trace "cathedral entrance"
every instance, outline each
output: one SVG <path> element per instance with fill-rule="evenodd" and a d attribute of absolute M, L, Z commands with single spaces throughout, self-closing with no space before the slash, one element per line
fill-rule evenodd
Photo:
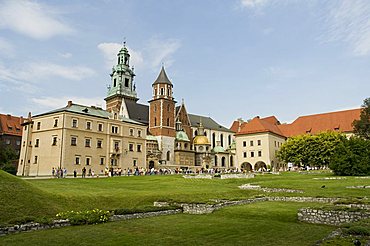
<path fill-rule="evenodd" d="M 154 161 L 150 161 L 149 164 L 149 169 L 155 168 L 154 167 Z"/>

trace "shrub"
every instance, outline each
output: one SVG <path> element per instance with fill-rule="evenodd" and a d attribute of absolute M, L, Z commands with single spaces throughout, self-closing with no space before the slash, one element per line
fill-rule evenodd
<path fill-rule="evenodd" d="M 366 236 L 370 236 L 370 229 L 367 227 L 362 226 L 358 225 L 354 225 L 356 226 L 352 226 L 344 230 L 345 234 L 350 235 L 355 235 Z"/>
<path fill-rule="evenodd" d="M 62 212 L 57 214 L 56 217 L 60 219 L 68 219 L 69 221 L 72 225 L 93 224 L 104 223 L 108 221 L 109 219 L 110 213 L 111 212 L 98 209 L 92 209 L 94 210 L 76 211 L 78 212 L 72 211 Z"/>

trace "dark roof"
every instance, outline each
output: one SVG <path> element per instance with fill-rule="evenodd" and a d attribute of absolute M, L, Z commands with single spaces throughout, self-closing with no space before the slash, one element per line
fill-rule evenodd
<path fill-rule="evenodd" d="M 215 121 L 212 118 L 198 115 L 190 114 L 188 114 L 191 124 L 192 127 L 199 127 L 200 123 L 200 119 L 202 123 L 204 128 L 207 129 L 222 131 L 231 132 L 229 133 L 234 132 L 229 129 L 219 124 Z"/>
<path fill-rule="evenodd" d="M 153 84 L 153 85 L 158 84 L 168 84 L 172 85 L 172 84 L 169 79 L 165 71 L 163 65 L 161 70 L 160 73 L 157 78 Z"/>
<path fill-rule="evenodd" d="M 135 101 L 129 100 L 125 100 L 128 112 L 130 119 L 132 119 L 145 124 L 148 125 L 149 123 L 149 107 L 150 106 L 137 103 Z"/>

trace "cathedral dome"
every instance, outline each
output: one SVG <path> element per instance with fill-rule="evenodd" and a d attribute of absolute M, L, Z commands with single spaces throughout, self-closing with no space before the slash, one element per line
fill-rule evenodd
<path fill-rule="evenodd" d="M 193 144 L 196 145 L 210 145 L 208 138 L 205 136 L 196 136 L 193 141 Z"/>
<path fill-rule="evenodd" d="M 184 131 L 177 131 L 176 134 L 176 140 L 179 141 L 184 141 L 188 142 L 190 141 L 187 135 Z"/>
<path fill-rule="evenodd" d="M 215 153 L 221 153 L 225 152 L 225 149 L 221 146 L 217 146 L 215 147 L 211 150 Z"/>

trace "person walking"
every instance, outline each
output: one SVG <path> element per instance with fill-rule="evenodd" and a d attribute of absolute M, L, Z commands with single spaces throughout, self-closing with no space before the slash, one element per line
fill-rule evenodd
<path fill-rule="evenodd" d="M 77 170 L 75 168 L 74 173 L 74 178 L 78 177 L 77 176 Z"/>

